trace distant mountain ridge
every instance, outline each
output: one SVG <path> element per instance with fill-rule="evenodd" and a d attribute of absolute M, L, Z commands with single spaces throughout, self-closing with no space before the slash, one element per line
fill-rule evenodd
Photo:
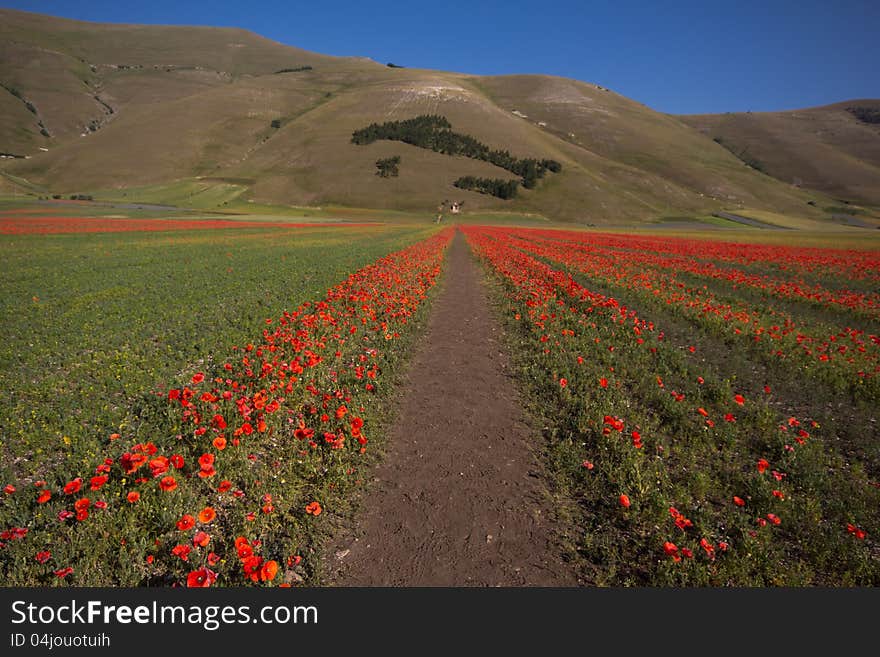
<path fill-rule="evenodd" d="M 705 214 L 744 207 L 800 215 L 822 222 L 837 198 L 880 205 L 880 129 L 845 108 L 851 105 L 880 108 L 880 101 L 867 100 L 790 113 L 671 117 L 596 85 L 559 77 L 536 75 L 478 76 L 384 65 L 365 58 L 328 56 L 290 47 L 241 29 L 94 24 L 0 8 L 0 155 L 0 192 L 14 188 L 44 194 L 81 193 L 212 207 L 244 202 L 291 205 L 335 205 L 431 212 L 444 199 L 463 200 L 466 208 L 530 213 L 577 222 L 647 221 L 666 216 Z M 351 143 L 351 134 L 372 124 L 410 119 L 420 115 L 441 115 L 461 133 L 516 159 L 559 162 L 562 171 L 543 177 L 508 201 L 452 185 L 460 178 L 511 180 L 518 176 L 489 162 L 382 139 L 363 146 Z M 398 176 L 376 176 L 376 161 L 400 156 Z"/>

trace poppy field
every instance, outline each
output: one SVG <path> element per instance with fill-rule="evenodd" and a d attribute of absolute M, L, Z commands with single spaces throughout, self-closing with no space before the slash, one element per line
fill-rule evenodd
<path fill-rule="evenodd" d="M 544 429 L 534 435 L 570 538 L 569 562 L 584 582 L 616 586 L 859 586 L 880 584 L 880 447 L 876 421 L 880 398 L 880 252 L 497 226 L 336 225 L 28 216 L 23 212 L 1 223 L 3 334 L 0 355 L 0 575 L 9 586 L 292 586 L 322 582 L 322 545 L 362 490 L 402 395 L 406 394 L 404 374 L 442 279 L 445 255 L 452 240 L 464 238 L 483 267 L 526 409 Z"/>
<path fill-rule="evenodd" d="M 0 413 L 3 490 L 0 494 L 0 573 L 6 586 L 92 585 L 289 585 L 306 579 L 315 563 L 313 540 L 322 510 L 354 485 L 372 431 L 378 429 L 386 385 L 402 363 L 435 282 L 450 234 L 434 227 L 241 225 L 228 229 L 211 226 L 166 230 L 48 234 L 38 224 L 34 232 L 3 236 L 3 330 Z"/>
<path fill-rule="evenodd" d="M 548 456 L 568 513 L 578 528 L 573 548 L 590 580 L 607 585 L 747 586 L 800 585 L 877 585 L 880 581 L 877 536 L 880 526 L 880 466 L 876 413 L 880 399 L 880 342 L 878 320 L 880 253 L 754 245 L 658 237 L 466 227 L 467 239 L 486 267 L 511 336 L 510 343 L 518 373 L 544 423 Z"/>
<path fill-rule="evenodd" d="M 44 215 L 34 216 L 30 213 L 10 213 L 0 216 L 0 235 L 66 234 L 75 233 L 138 232 L 212 230 L 227 228 L 253 228 L 253 222 L 227 220 L 142 219 L 107 217 L 86 217 L 55 215 Z M 286 222 L 261 222 L 262 227 L 289 228 L 313 228 L 315 224 Z M 355 227 L 359 224 L 346 224 L 347 227 Z"/>

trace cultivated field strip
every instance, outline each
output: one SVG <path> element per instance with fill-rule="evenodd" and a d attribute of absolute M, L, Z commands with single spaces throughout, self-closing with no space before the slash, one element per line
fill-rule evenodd
<path fill-rule="evenodd" d="M 0 505 L 0 569 L 7 585 L 180 585 L 199 586 L 241 584 L 292 585 L 311 575 L 318 557 L 315 544 L 336 502 L 357 487 L 359 468 L 388 395 L 384 384 L 401 366 L 439 274 L 451 231 L 429 230 L 428 237 L 349 273 L 322 297 L 264 321 L 251 340 L 223 353 L 209 354 L 198 368 L 182 362 L 174 385 L 154 395 L 147 389 L 118 429 L 108 427 L 95 450 L 75 450 L 81 460 L 40 461 L 45 467 L 34 471 L 26 460 L 17 464 L 19 475 L 6 483 Z M 3 449 L 8 455 L 15 445 L 5 435 Z M 277 229 L 268 229 L 270 241 L 278 242 Z"/>
<path fill-rule="evenodd" d="M 521 373 L 547 423 L 551 458 L 568 493 L 580 501 L 582 530 L 581 549 L 589 579 L 608 584 L 697 585 L 876 584 L 879 576 L 876 537 L 880 491 L 862 463 L 846 460 L 822 439 L 834 431 L 807 416 L 781 415 L 773 402 L 776 376 L 786 377 L 788 369 L 770 370 L 758 393 L 695 362 L 696 343 L 675 344 L 650 314 L 650 303 L 639 313 L 613 295 L 589 289 L 592 281 L 638 300 L 649 297 L 703 329 L 720 342 L 731 328 L 772 344 L 783 356 L 800 357 L 812 366 L 808 378 L 837 367 L 848 385 L 854 409 L 861 399 L 876 404 L 876 335 L 846 336 L 864 349 L 851 362 L 815 337 L 808 355 L 796 338 L 779 350 L 777 338 L 767 336 L 758 321 L 772 312 L 746 313 L 738 326 L 736 311 L 695 300 L 693 291 L 669 284 L 662 271 L 637 267 L 638 255 L 610 260 L 603 236 L 581 234 L 577 245 L 573 236 L 545 232 L 466 228 L 468 239 L 499 284 L 500 302 L 519 338 L 514 346 Z M 615 247 L 637 252 L 640 238 L 611 237 Z M 813 254 L 813 262 L 834 263 L 835 255 Z M 727 245 L 709 244 L 703 251 L 722 250 Z M 810 325 L 809 318 L 796 317 L 797 327 Z M 702 327 L 699 317 L 714 318 Z"/>

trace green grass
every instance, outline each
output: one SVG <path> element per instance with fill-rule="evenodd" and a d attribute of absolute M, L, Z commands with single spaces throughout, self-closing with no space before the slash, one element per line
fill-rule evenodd
<path fill-rule="evenodd" d="M 657 223 L 661 224 L 691 224 L 696 228 L 703 226 L 714 226 L 724 228 L 731 228 L 735 229 L 742 228 L 743 224 L 719 217 L 708 215 L 701 215 L 697 216 L 665 216 L 658 219 Z"/>
<path fill-rule="evenodd" d="M 245 185 L 219 181 L 196 180 L 181 180 L 174 183 L 127 188 L 123 190 L 97 190 L 86 192 L 90 194 L 98 201 L 127 203 L 163 204 L 195 209 L 222 209 L 230 203 L 235 201 L 246 189 Z"/>
<path fill-rule="evenodd" d="M 327 516 L 348 512 L 354 490 L 363 482 L 356 470 L 376 460 L 365 455 L 348 420 L 359 416 L 370 440 L 380 446 L 391 411 L 391 394 L 423 325 L 429 302 L 412 309 L 412 297 L 433 298 L 431 258 L 443 256 L 435 247 L 420 270 L 412 257 L 369 269 L 374 296 L 328 298 L 328 311 L 300 304 L 324 299 L 328 288 L 348 278 L 357 292 L 361 279 L 349 278 L 355 270 L 436 233 L 435 227 L 377 227 L 352 228 L 240 229 L 182 233 L 67 235 L 5 239 L 0 243 L 14 265 L 0 280 L 4 294 L 4 334 L 9 338 L 0 352 L 0 381 L 11 392 L 1 407 L 0 480 L 17 488 L 0 499 L 0 528 L 20 527 L 29 532 L 25 540 L 3 538 L 0 567 L 5 583 L 13 585 L 169 585 L 184 582 L 193 570 L 206 566 L 221 574 L 222 583 L 250 583 L 236 536 L 248 537 L 255 554 L 277 569 L 263 579 L 289 584 L 320 576 L 319 543 L 328 530 Z M 206 387 L 235 377 L 235 398 L 194 399 L 206 419 L 219 412 L 229 419 L 228 444 L 218 445 L 218 429 L 201 440 L 180 404 L 167 400 L 169 388 L 199 387 L 193 372 L 206 372 Z M 323 365 L 308 369 L 299 381 L 282 373 L 271 386 L 248 365 L 277 346 L 288 351 L 276 368 L 307 360 L 312 348 L 323 354 Z M 163 492 L 144 461 L 141 471 L 125 471 L 125 452 L 155 454 L 162 456 L 176 487 Z M 331 449 L 320 432 L 312 448 L 292 435 L 293 422 L 300 418 L 325 430 L 352 432 L 344 449 Z M 235 410 L 238 399 L 257 405 L 260 394 L 271 394 L 281 408 L 241 418 Z M 332 325 L 278 317 L 299 307 L 307 313 L 334 313 Z M 216 517 L 197 518 L 195 530 L 176 526 L 184 514 L 196 515 L 202 507 L 216 508 Z M 216 454 L 217 476 L 198 477 L 200 455 Z M 307 348 L 273 337 L 289 320 Z M 313 394 L 322 397 L 337 419 L 318 419 Z M 87 517 L 61 519 L 78 497 Z M 320 520 L 306 512 L 307 503 L 319 500 L 327 512 Z M 60 490 L 75 476 L 83 477 L 83 488 L 75 494 Z M 49 503 L 37 503 L 34 483 L 53 494 Z M 105 466 L 111 482 L 100 486 L 89 480 Z M 391 275 L 398 301 L 380 301 L 388 287 Z M 349 322 L 354 329 L 336 338 L 332 330 Z M 71 577 L 52 575 L 61 565 L 74 568 Z M 350 414 L 342 424 L 339 408 L 347 403 Z M 229 489 L 218 488 L 221 478 L 231 480 Z M 253 421 L 253 436 L 240 423 Z M 200 536 L 209 544 L 192 543 Z"/>
<path fill-rule="evenodd" d="M 0 348 L 0 385 L 11 392 L 0 401 L 0 423 L 4 428 L 0 451 L 0 480 L 30 476 L 51 464 L 82 465 L 110 433 L 122 429 L 131 404 L 154 390 L 170 386 L 186 371 L 200 367 L 215 354 L 225 355 L 230 346 L 254 338 L 262 329 L 262 321 L 315 297 L 358 268 L 425 235 L 433 229 L 383 227 L 243 230 L 239 229 L 188 233 L 143 233 L 0 237 L 0 251 L 5 265 L 0 276 L 4 340 Z"/>

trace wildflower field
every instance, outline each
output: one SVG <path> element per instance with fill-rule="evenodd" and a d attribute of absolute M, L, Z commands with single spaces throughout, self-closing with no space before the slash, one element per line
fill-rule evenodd
<path fill-rule="evenodd" d="M 501 312 L 506 316 L 521 380 L 544 419 L 549 457 L 578 527 L 576 550 L 594 582 L 615 585 L 877 585 L 880 581 L 877 536 L 880 524 L 880 448 L 876 421 L 880 392 L 879 253 L 574 232 L 467 227 L 467 238 L 493 278 Z"/>
<path fill-rule="evenodd" d="M 3 492 L 0 502 L 0 575 L 6 585 L 193 585 L 297 582 L 308 576 L 311 556 L 309 537 L 326 501 L 354 477 L 370 434 L 364 424 L 376 418 L 384 383 L 407 344 L 409 326 L 435 282 L 449 234 L 429 228 L 366 226 L 272 226 L 237 223 L 232 229 L 183 221 L 179 230 L 128 232 L 93 232 L 86 218 L 86 232 L 70 232 L 70 220 L 34 222 L 34 233 L 2 237 L 3 342 L 0 348 L 0 449 Z"/>
<path fill-rule="evenodd" d="M 452 239 L 465 239 L 484 269 L 528 411 L 545 427 L 534 439 L 552 476 L 555 496 L 572 532 L 571 566 L 599 585 L 877 585 L 880 581 L 880 452 L 876 419 L 880 394 L 880 253 L 659 237 L 480 226 L 302 225 L 267 223 L 90 219 L 17 215 L 1 219 L 3 334 L 0 359 L 0 575 L 6 585 L 225 586 L 320 584 L 322 539 L 360 490 L 405 385 L 403 375 L 443 277 L 444 256 Z"/>

